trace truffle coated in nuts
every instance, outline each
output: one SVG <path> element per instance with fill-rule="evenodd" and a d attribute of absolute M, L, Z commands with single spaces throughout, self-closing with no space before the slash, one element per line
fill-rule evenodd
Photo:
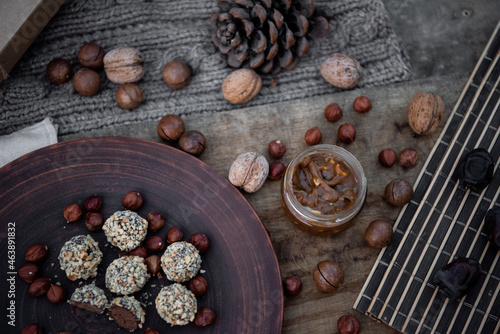
<path fill-rule="evenodd" d="M 191 130 L 183 133 L 179 140 L 179 145 L 182 150 L 193 155 L 197 156 L 203 153 L 206 147 L 206 139 L 204 135 L 198 131 Z"/>
<path fill-rule="evenodd" d="M 169 285 L 162 288 L 155 300 L 156 309 L 161 318 L 171 325 L 185 325 L 194 320 L 197 307 L 197 300 L 194 294 L 181 284 L 175 283 L 170 285 Z"/>
<path fill-rule="evenodd" d="M 121 47 L 109 51 L 104 57 L 103 61 L 104 65 L 104 69 L 109 80 L 116 83 L 121 84 L 129 82 L 135 82 L 139 80 L 143 77 L 145 71 L 144 64 L 144 59 L 138 50 L 134 48 L 125 47 Z"/>
<path fill-rule="evenodd" d="M 371 247 L 380 249 L 388 246 L 392 239 L 393 233 L 392 222 L 388 219 L 377 219 L 372 221 L 366 230 L 364 235 L 364 239 L 367 245 Z"/>
<path fill-rule="evenodd" d="M 344 315 L 338 319 L 337 325 L 339 332 L 339 334 L 358 334 L 360 331 L 360 326 L 361 328 L 360 322 L 357 318 L 351 315 Z"/>
<path fill-rule="evenodd" d="M 147 215 L 146 219 L 148 222 L 148 227 L 150 231 L 155 232 L 162 228 L 165 224 L 165 222 L 164 218 L 160 213 L 156 211 L 152 211 Z"/>
<path fill-rule="evenodd" d="M 169 62 L 164 66 L 162 75 L 165 83 L 171 88 L 176 90 L 185 87 L 189 83 L 191 76 L 191 71 L 188 65 L 178 60 L 174 60 Z"/>
<path fill-rule="evenodd" d="M 100 210 L 102 206 L 102 202 L 101 198 L 97 195 L 89 195 L 91 196 L 87 197 L 84 203 L 84 206 L 85 210 L 89 211 L 96 212 Z"/>
<path fill-rule="evenodd" d="M 85 96 L 93 96 L 99 92 L 101 83 L 99 74 L 93 70 L 86 68 L 80 68 L 74 75 L 72 80 L 74 88 L 80 95 Z"/>
<path fill-rule="evenodd" d="M 168 243 L 171 243 L 181 241 L 183 238 L 183 233 L 180 227 L 172 227 L 167 233 L 166 238 Z"/>
<path fill-rule="evenodd" d="M 253 69 L 239 69 L 232 72 L 231 74 L 227 76 L 222 85 L 222 91 L 226 100 L 233 104 L 242 104 L 247 102 L 258 94 L 262 85 L 262 79 Z"/>
<path fill-rule="evenodd" d="M 343 283 L 344 277 L 344 272 L 341 266 L 336 262 L 332 260 L 324 260 L 319 263 L 313 270 L 313 278 L 314 282 L 319 290 L 325 292 L 332 292 L 336 289 Z"/>
<path fill-rule="evenodd" d="M 371 100 L 364 96 L 359 96 L 354 100 L 353 105 L 354 110 L 359 113 L 365 113 L 369 112 L 372 108 L 372 104 Z"/>
<path fill-rule="evenodd" d="M 90 235 L 78 235 L 73 237 L 63 245 L 58 257 L 62 271 L 64 270 L 68 278 L 73 281 L 80 278 L 83 279 L 87 279 L 90 277 L 95 277 L 97 274 L 98 265 L 100 264 L 103 255 L 98 246 L 98 244 Z"/>
<path fill-rule="evenodd" d="M 200 269 L 202 260 L 198 251 L 193 245 L 187 242 L 182 241 L 170 244 L 167 248 L 165 252 L 161 257 L 161 266 L 166 275 L 167 279 L 176 282 L 185 282 L 196 276 L 196 275 Z"/>
<path fill-rule="evenodd" d="M 105 280 L 106 286 L 113 293 L 124 295 L 128 295 L 136 292 L 143 288 L 150 277 L 148 273 L 146 264 L 143 258 L 135 256 L 123 256 L 113 261 L 106 270 Z"/>
<path fill-rule="evenodd" d="M 411 184 L 407 180 L 399 178 L 400 179 L 395 179 L 388 183 L 385 189 L 385 197 L 388 203 L 394 206 L 402 206 L 410 202 L 413 195 L 413 188 Z"/>
<path fill-rule="evenodd" d="M 63 287 L 59 285 L 52 284 L 49 289 L 47 293 L 47 297 L 51 303 L 58 304 L 64 302 L 66 299 L 66 293 Z"/>
<path fill-rule="evenodd" d="M 247 192 L 252 193 L 260 189 L 264 183 L 269 173 L 269 164 L 264 156 L 256 152 L 248 152 L 239 155 L 230 167 L 228 179 L 235 186 L 241 188 Z"/>
<path fill-rule="evenodd" d="M 68 82 L 73 75 L 73 71 L 70 63 L 67 59 L 57 58 L 49 62 L 46 68 L 46 74 L 50 82 L 56 84 L 62 84 Z"/>
<path fill-rule="evenodd" d="M 322 139 L 322 134 L 318 127 L 314 127 L 306 131 L 304 138 L 307 144 L 311 146 L 316 145 L 321 143 Z"/>
<path fill-rule="evenodd" d="M 130 332 L 134 331 L 138 328 L 142 328 L 145 321 L 145 312 L 142 307 L 140 302 L 132 296 L 127 296 L 123 297 L 118 297 L 113 299 L 111 303 L 108 311 L 108 315 L 110 319 L 115 321 L 119 326 Z"/>
<path fill-rule="evenodd" d="M 124 251 L 129 251 L 137 247 L 146 238 L 148 224 L 146 220 L 141 217 L 136 213 L 132 211 L 118 211 L 106 220 L 102 228 L 104 231 L 108 241 L 114 246 Z"/>
<path fill-rule="evenodd" d="M 401 151 L 399 158 L 399 164 L 402 166 L 407 168 L 416 166 L 418 163 L 418 154 L 416 150 L 414 149 L 405 149 Z"/>
<path fill-rule="evenodd" d="M 170 114 L 163 117 L 160 120 L 157 126 L 157 132 L 160 138 L 169 142 L 174 142 L 178 140 L 185 131 L 185 126 L 183 120 L 177 115 Z"/>
<path fill-rule="evenodd" d="M 65 207 L 63 211 L 63 215 L 66 220 L 68 223 L 75 222 L 81 218 L 82 214 L 82 212 L 80 208 L 77 204 L 70 204 Z"/>
<path fill-rule="evenodd" d="M 439 95 L 432 93 L 419 91 L 413 96 L 408 107 L 408 117 L 409 125 L 416 134 L 421 135 L 429 135 L 435 132 L 440 127 L 444 120 L 445 116 L 445 108 L 443 100 Z"/>
<path fill-rule="evenodd" d="M 41 243 L 38 243 L 31 246 L 26 250 L 25 255 L 25 261 L 32 262 L 37 262 L 43 260 L 46 256 L 48 252 L 48 248 L 45 244 Z"/>
<path fill-rule="evenodd" d="M 397 158 L 397 156 L 394 150 L 390 149 L 384 149 L 379 153 L 378 158 L 381 165 L 388 168 L 392 166 L 396 162 Z"/>
<path fill-rule="evenodd" d="M 123 197 L 122 202 L 122 204 L 124 208 L 128 210 L 135 211 L 139 209 L 142 206 L 143 202 L 143 198 L 141 194 L 139 192 L 135 191 L 130 191 Z"/>
<path fill-rule="evenodd" d="M 125 83 L 117 89 L 115 97 L 118 105 L 122 108 L 127 110 L 131 110 L 137 108 L 141 103 L 143 99 L 143 92 L 141 88 L 137 85 L 132 83 Z"/>
<path fill-rule="evenodd" d="M 325 118 L 330 122 L 336 122 L 340 120 L 343 114 L 343 112 L 339 105 L 336 103 L 328 104 L 324 111 L 325 115 Z"/>
<path fill-rule="evenodd" d="M 87 43 L 82 46 L 79 51 L 78 56 L 78 61 L 83 67 L 87 67 L 93 69 L 99 69 L 103 67 L 104 51 L 101 46 L 95 43 Z"/>
<path fill-rule="evenodd" d="M 190 237 L 189 241 L 199 252 L 201 254 L 205 253 L 208 250 L 209 246 L 209 241 L 207 235 L 203 233 L 195 233 Z"/>
<path fill-rule="evenodd" d="M 332 85 L 342 89 L 351 89 L 357 85 L 361 77 L 361 67 L 358 61 L 344 54 L 337 53 L 329 56 L 321 65 L 320 72 L 324 79 Z"/>
<path fill-rule="evenodd" d="M 347 144 L 351 143 L 355 140 L 356 136 L 356 130 L 355 126 L 349 123 L 345 123 L 340 126 L 338 130 L 338 138 L 343 142 Z"/>
<path fill-rule="evenodd" d="M 268 144 L 268 151 L 271 156 L 276 159 L 279 159 L 283 157 L 286 151 L 286 146 L 284 142 L 280 140 L 274 140 Z"/>

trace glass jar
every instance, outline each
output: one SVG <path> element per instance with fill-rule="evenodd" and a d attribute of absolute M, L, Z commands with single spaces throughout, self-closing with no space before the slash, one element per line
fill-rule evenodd
<path fill-rule="evenodd" d="M 324 144 L 309 147 L 297 155 L 289 164 L 282 179 L 281 189 L 282 201 L 286 215 L 290 220 L 300 228 L 309 232 L 320 233 L 336 233 L 343 230 L 352 224 L 362 208 L 365 201 L 367 189 L 367 181 L 362 167 L 358 160 L 348 151 L 338 146 Z M 323 157 L 326 159 L 332 158 L 349 171 L 354 178 L 354 185 L 353 190 L 355 197 L 347 206 L 334 213 L 324 214 L 317 210 L 301 203 L 294 192 L 293 178 L 302 162 L 311 158 L 322 159 Z"/>

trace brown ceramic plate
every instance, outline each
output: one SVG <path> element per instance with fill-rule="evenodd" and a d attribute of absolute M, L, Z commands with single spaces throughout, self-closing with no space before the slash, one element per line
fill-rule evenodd
<path fill-rule="evenodd" d="M 28 293 L 29 284 L 11 274 L 24 264 L 24 252 L 32 243 L 46 243 L 49 248 L 48 258 L 40 265 L 42 275 L 62 284 L 69 296 L 81 282 L 71 282 L 59 267 L 57 256 L 64 242 L 78 234 L 90 234 L 99 244 L 104 256 L 95 280 L 98 287 L 105 288 L 104 278 L 107 265 L 118 256 L 117 249 L 107 244 L 103 231 L 89 232 L 82 221 L 68 224 L 62 216 L 63 207 L 72 202 L 82 205 L 86 197 L 92 194 L 99 194 L 104 202 L 101 212 L 105 218 L 122 209 L 121 198 L 130 190 L 136 190 L 143 194 L 146 202 L 137 212 L 144 217 L 152 210 L 160 211 L 166 218 L 166 226 L 154 234 L 164 237 L 171 226 L 178 226 L 183 229 L 186 241 L 195 232 L 207 233 L 211 242 L 210 250 L 202 256 L 203 275 L 210 285 L 207 294 L 198 299 L 198 307 L 207 306 L 215 310 L 217 317 L 216 323 L 200 329 L 193 324 L 171 327 L 158 316 L 155 307 L 155 298 L 161 287 L 170 284 L 165 278 L 152 278 L 144 288 L 134 296 L 146 305 L 146 324 L 138 333 L 143 333 L 147 327 L 170 333 L 281 333 L 283 317 L 283 296 L 279 268 L 270 240 L 259 218 L 241 194 L 217 172 L 192 156 L 165 145 L 139 139 L 107 137 L 69 141 L 47 147 L 24 156 L 0 169 L 0 211 L 1 227 L 0 242 L 2 309 L 6 310 L 14 302 L 14 310 L 5 312 L 14 315 L 16 327 L 1 325 L 16 334 L 29 323 L 40 323 L 45 333 L 56 333 L 65 329 L 80 333 L 126 333 L 104 315 L 98 315 L 74 307 L 66 303 L 54 305 L 45 297 L 32 298 Z M 9 254 L 15 254 L 15 263 L 8 263 Z M 14 277 L 16 283 L 11 285 L 7 278 Z M 8 253 L 10 236 L 10 247 L 15 253 Z"/>

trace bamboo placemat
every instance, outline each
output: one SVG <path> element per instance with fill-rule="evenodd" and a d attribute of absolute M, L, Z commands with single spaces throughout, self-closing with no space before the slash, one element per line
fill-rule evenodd
<path fill-rule="evenodd" d="M 354 305 L 355 309 L 404 333 L 500 333 L 500 252 L 488 243 L 486 236 L 482 231 L 484 214 L 494 206 L 500 206 L 500 171 L 498 167 L 500 160 L 500 21 L 456 104 L 438 140 L 424 166 L 414 186 L 415 191 L 411 202 L 403 208 L 394 226 L 394 236 L 390 245 L 382 251 Z M 432 283 L 432 279 L 438 270 L 459 256 L 473 258 L 481 263 L 482 271 L 480 280 L 468 294 L 459 301 L 449 301 Z M 496 161 L 493 182 L 480 194 L 464 188 L 458 181 L 457 164 L 465 154 L 478 146 L 487 149 Z"/>

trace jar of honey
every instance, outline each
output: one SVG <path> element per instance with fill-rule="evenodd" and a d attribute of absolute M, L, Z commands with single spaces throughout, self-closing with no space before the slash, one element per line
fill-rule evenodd
<path fill-rule="evenodd" d="M 361 210 L 365 201 L 367 189 L 367 181 L 361 165 L 357 159 L 348 151 L 338 146 L 323 144 L 310 147 L 300 153 L 290 162 L 283 176 L 281 187 L 282 201 L 287 217 L 300 228 L 309 232 L 322 233 L 334 233 L 339 232 L 350 226 Z"/>

